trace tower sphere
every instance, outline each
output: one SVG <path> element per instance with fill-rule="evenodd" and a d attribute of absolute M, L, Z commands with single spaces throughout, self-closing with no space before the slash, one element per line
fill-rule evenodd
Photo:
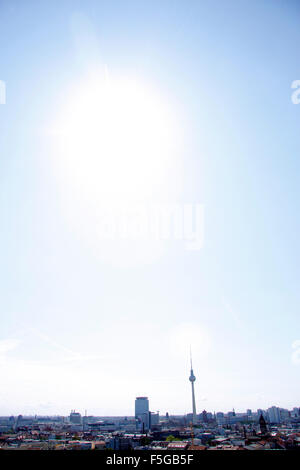
<path fill-rule="evenodd" d="M 195 382 L 196 380 L 196 378 L 194 374 L 193 375 L 193 371 L 191 371 L 191 374 L 189 378 L 190 382 Z"/>

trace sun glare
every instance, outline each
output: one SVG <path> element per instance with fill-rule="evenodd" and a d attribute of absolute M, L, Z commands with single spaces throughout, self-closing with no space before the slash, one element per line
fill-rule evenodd
<path fill-rule="evenodd" d="M 121 78 L 98 77 L 86 80 L 71 89 L 56 124 L 56 131 L 59 160 L 67 181 L 80 191 L 82 196 L 109 203 L 126 202 L 150 198 L 167 184 L 169 170 L 174 165 L 176 152 L 174 140 L 176 134 L 173 114 L 159 95 L 136 80 Z"/>

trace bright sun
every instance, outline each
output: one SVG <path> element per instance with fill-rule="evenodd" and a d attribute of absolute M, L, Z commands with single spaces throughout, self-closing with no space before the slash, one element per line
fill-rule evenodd
<path fill-rule="evenodd" d="M 58 149 L 59 163 L 67 181 L 80 191 L 82 196 L 113 204 L 119 201 L 126 202 L 150 198 L 167 184 L 169 172 L 175 162 L 176 149 L 174 143 L 176 135 L 174 116 L 170 109 L 157 93 L 136 80 L 98 76 L 85 80 L 70 91 L 55 126 L 56 142 Z"/>

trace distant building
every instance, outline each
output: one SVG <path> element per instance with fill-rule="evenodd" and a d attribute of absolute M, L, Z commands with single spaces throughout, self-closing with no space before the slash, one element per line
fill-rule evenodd
<path fill-rule="evenodd" d="M 257 409 L 257 422 L 262 414 L 264 418 L 268 420 L 269 420 L 269 418 L 268 414 L 265 410 L 259 409 Z"/>
<path fill-rule="evenodd" d="M 17 419 L 16 423 L 17 421 L 17 425 L 19 425 L 21 422 L 23 418 L 23 416 L 22 415 L 18 415 Z"/>
<path fill-rule="evenodd" d="M 74 411 L 76 410 L 72 410 L 69 417 L 70 423 L 75 424 L 81 424 L 82 422 L 81 418 L 81 414 L 77 412 Z"/>
<path fill-rule="evenodd" d="M 11 425 L 13 427 L 15 424 L 15 417 L 14 416 L 10 416 L 9 421 L 9 425 Z"/>
<path fill-rule="evenodd" d="M 136 426 L 138 430 L 143 431 L 148 431 L 150 427 L 150 419 L 149 406 L 149 402 L 148 397 L 136 397 L 135 404 L 135 412 Z"/>
<path fill-rule="evenodd" d="M 150 416 L 149 425 L 150 429 L 151 429 L 156 426 L 159 425 L 159 412 L 155 413 L 154 412 L 150 412 Z"/>
<path fill-rule="evenodd" d="M 207 414 L 206 410 L 203 410 L 201 414 L 200 412 L 199 419 L 200 421 L 204 423 L 207 423 L 208 421 L 208 412 Z"/>
<path fill-rule="evenodd" d="M 280 412 L 280 422 L 286 422 L 290 420 L 290 412 L 286 409 L 282 409 L 281 407 Z"/>
<path fill-rule="evenodd" d="M 216 418 L 217 424 L 221 425 L 224 424 L 225 424 L 225 417 L 223 412 L 217 412 L 216 414 Z"/>
<path fill-rule="evenodd" d="M 172 442 L 167 445 L 167 450 L 182 451 L 188 450 L 187 449 L 189 444 L 186 442 L 178 441 L 174 441 L 176 442 Z"/>
<path fill-rule="evenodd" d="M 113 450 L 127 450 L 131 449 L 132 445 L 132 441 L 129 439 L 123 437 L 115 436 L 117 437 L 113 437 L 109 442 L 108 447 L 112 449 Z"/>
<path fill-rule="evenodd" d="M 136 397 L 135 404 L 135 417 L 142 414 L 150 412 L 149 411 L 149 402 L 148 397 Z"/>
<path fill-rule="evenodd" d="M 269 408 L 268 408 L 267 412 L 270 424 L 271 423 L 272 423 L 276 424 L 281 423 L 280 409 L 277 407 L 273 406 Z"/>

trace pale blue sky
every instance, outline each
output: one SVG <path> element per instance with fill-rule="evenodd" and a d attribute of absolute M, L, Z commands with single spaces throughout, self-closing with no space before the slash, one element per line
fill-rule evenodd
<path fill-rule="evenodd" d="M 0 392 L 0 413 L 68 413 L 72 408 L 96 414 L 133 414 L 135 395 L 149 395 L 151 409 L 174 413 L 190 412 L 191 404 L 189 376 L 189 330 L 204 340 L 202 346 L 192 337 L 198 411 L 205 408 L 211 411 L 277 406 L 298 406 L 299 364 L 292 363 L 292 343 L 299 338 L 299 203 L 300 107 L 291 103 L 291 83 L 300 77 L 300 6 L 298 1 L 229 0 L 209 1 L 32 1 L 0 0 L 0 79 L 6 82 L 7 103 L 0 106 L 0 295 L 1 301 L 0 372 L 3 383 Z M 97 240 L 92 220 L 84 215 L 89 200 L 78 206 L 82 193 L 61 170 L 52 127 L 70 89 L 85 80 L 90 71 L 106 65 L 111 77 L 132 77 L 169 105 L 181 134 L 172 136 L 178 148 L 172 166 L 160 189 L 169 201 L 200 203 L 205 205 L 205 244 L 201 251 L 186 251 L 181 243 L 125 245 L 116 241 L 110 244 Z M 160 191 L 152 197 L 159 200 Z"/>

